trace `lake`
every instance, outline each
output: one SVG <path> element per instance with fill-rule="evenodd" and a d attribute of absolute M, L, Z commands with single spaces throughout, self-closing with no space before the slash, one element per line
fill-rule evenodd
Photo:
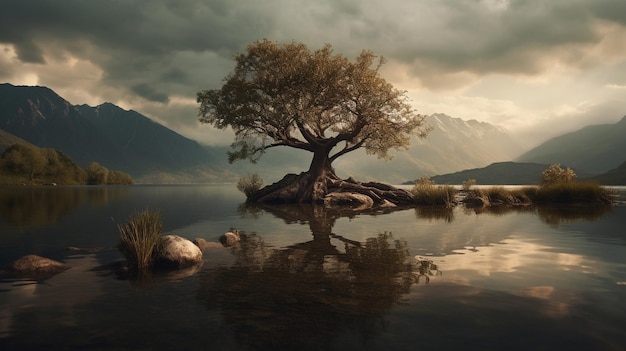
<path fill-rule="evenodd" d="M 45 280 L 0 279 L 0 350 L 56 349 L 111 350 L 564 350 L 625 350 L 626 344 L 626 206 L 557 208 L 553 207 L 479 210 L 422 208 L 363 214 L 322 210 L 308 206 L 245 207 L 243 195 L 232 184 L 159 186 L 0 188 L 0 267 L 28 253 L 64 261 L 72 268 Z M 130 279 L 107 268 L 123 258 L 116 248 L 119 238 L 117 225 L 126 222 L 131 214 L 148 208 L 162 211 L 165 232 L 214 242 L 231 227 L 242 231 L 242 242 L 238 247 L 206 249 L 202 268 Z M 101 248 L 98 252 L 68 251 L 66 247 Z"/>

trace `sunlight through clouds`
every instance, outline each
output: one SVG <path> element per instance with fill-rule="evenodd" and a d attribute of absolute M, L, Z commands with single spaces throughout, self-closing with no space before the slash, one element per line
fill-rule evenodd
<path fill-rule="evenodd" d="M 579 126 L 602 122 L 615 122 L 626 113 L 616 102 L 624 99 L 626 60 L 626 20 L 617 14 L 626 12 L 626 3 L 621 0 L 580 1 L 564 0 L 526 2 L 503 0 L 456 1 L 427 0 L 416 2 L 393 0 L 386 2 L 348 0 L 307 3 L 279 0 L 269 3 L 190 0 L 178 1 L 175 6 L 165 1 L 133 2 L 120 6 L 69 0 L 57 4 L 23 0 L 0 13 L 0 81 L 16 84 L 47 86 L 74 103 L 96 105 L 109 102 L 143 113 L 186 135 L 198 128 L 197 108 L 191 105 L 197 91 L 219 87 L 223 79 L 234 66 L 233 55 L 243 51 L 248 43 L 265 38 L 280 42 L 299 41 L 316 49 L 329 42 L 337 53 L 353 58 L 362 50 L 369 50 L 388 59 L 381 71 L 382 76 L 399 89 L 408 91 L 416 109 L 422 113 L 442 113 L 467 120 L 476 119 L 524 133 L 536 143 Z M 210 132 L 205 137 L 192 133 L 204 143 L 222 138 Z M 168 103 L 178 96 L 188 99 L 189 104 Z M 39 12 L 30 11 L 36 5 Z"/>

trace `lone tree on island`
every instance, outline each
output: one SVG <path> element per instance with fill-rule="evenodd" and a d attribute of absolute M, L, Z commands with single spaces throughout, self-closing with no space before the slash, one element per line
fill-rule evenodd
<path fill-rule="evenodd" d="M 383 200 L 376 190 L 399 190 L 376 183 L 362 184 L 351 182 L 348 190 L 335 173 L 331 162 L 348 153 L 363 147 L 367 153 L 386 159 L 390 158 L 389 149 L 407 149 L 412 135 L 425 137 L 429 130 L 424 121 L 424 116 L 417 114 L 409 103 L 404 91 L 397 90 L 378 74 L 384 60 L 365 50 L 352 62 L 344 56 L 335 53 L 329 44 L 313 52 L 303 44 L 294 42 L 282 44 L 263 39 L 248 45 L 247 52 L 235 56 L 236 67 L 224 80 L 222 88 L 198 92 L 199 118 L 202 123 L 209 123 L 220 129 L 232 128 L 236 137 L 228 156 L 231 163 L 239 159 L 249 159 L 254 164 L 268 148 L 286 146 L 311 152 L 313 155 L 309 170 L 297 176 L 289 175 L 279 182 L 265 187 L 252 197 L 252 201 L 277 202 L 321 202 L 330 191 L 330 187 L 371 196 L 376 203 Z"/>

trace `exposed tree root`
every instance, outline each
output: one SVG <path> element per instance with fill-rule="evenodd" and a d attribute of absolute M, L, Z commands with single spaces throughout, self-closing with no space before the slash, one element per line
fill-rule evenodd
<path fill-rule="evenodd" d="M 372 182 L 362 183 L 350 178 L 345 180 L 337 177 L 331 172 L 324 173 L 320 176 L 314 177 L 308 172 L 297 174 L 289 174 L 279 181 L 263 188 L 249 198 L 248 202 L 255 202 L 275 204 L 280 203 L 311 203 L 323 205 L 327 207 L 344 206 L 360 209 L 365 209 L 381 207 L 410 206 L 415 204 L 413 195 L 409 192 L 384 183 Z"/>

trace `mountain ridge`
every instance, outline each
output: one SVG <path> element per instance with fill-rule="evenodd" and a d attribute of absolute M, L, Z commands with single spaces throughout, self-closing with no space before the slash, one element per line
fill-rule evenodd
<path fill-rule="evenodd" d="M 621 120 L 613 124 L 606 124 L 590 125 L 573 132 L 567 133 L 549 140 L 519 156 L 515 161 L 520 162 L 534 162 L 550 164 L 555 163 L 566 164 L 573 168 L 578 168 L 593 174 L 601 174 L 619 166 L 623 160 L 626 147 L 626 115 Z"/>
<path fill-rule="evenodd" d="M 72 105 L 53 91 L 47 87 L 15 86 L 7 83 L 0 85 L 0 129 L 37 146 L 57 149 L 66 153 L 82 167 L 86 167 L 90 162 L 97 161 L 107 168 L 124 170 L 140 181 L 143 175 L 166 174 L 175 174 L 186 168 L 194 168 L 199 176 L 192 180 L 203 182 L 203 177 L 219 179 L 224 170 L 211 166 L 211 155 L 202 145 L 177 133 L 134 111 L 125 110 L 111 103 L 104 103 L 95 107 L 84 105 Z"/>

